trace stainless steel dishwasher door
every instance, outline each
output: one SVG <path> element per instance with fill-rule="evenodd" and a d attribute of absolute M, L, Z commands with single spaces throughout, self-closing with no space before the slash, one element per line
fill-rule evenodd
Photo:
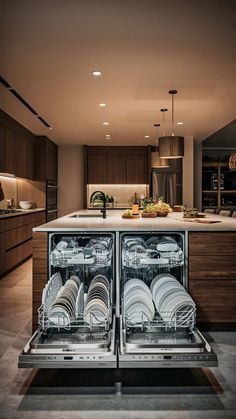
<path fill-rule="evenodd" d="M 36 331 L 19 356 L 18 366 L 21 368 L 117 368 L 117 360 L 115 336 L 115 317 L 114 315 L 112 326 L 106 336 L 99 335 L 95 333 L 87 334 L 83 334 L 76 332 L 54 332 L 44 335 L 40 329 Z"/>

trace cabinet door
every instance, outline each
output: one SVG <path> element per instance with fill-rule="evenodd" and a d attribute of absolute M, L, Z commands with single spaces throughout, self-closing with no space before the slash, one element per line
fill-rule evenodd
<path fill-rule="evenodd" d="M 33 179 L 33 167 L 34 151 L 34 147 L 33 142 L 9 129 L 6 129 L 6 172 L 9 173 L 15 174 L 16 176 L 28 179 Z"/>
<path fill-rule="evenodd" d="M 107 156 L 106 167 L 107 168 L 106 175 L 106 183 L 109 184 L 125 184 L 126 182 L 126 153 L 122 151 L 120 152 L 115 152 L 111 151 Z"/>
<path fill-rule="evenodd" d="M 58 154 L 57 145 L 47 139 L 46 148 L 46 179 L 49 180 L 53 181 L 57 184 L 58 170 Z"/>
<path fill-rule="evenodd" d="M 6 152 L 6 131 L 4 127 L 2 126 L 0 126 L 0 172 L 6 172 L 6 164 L 5 160 Z"/>
<path fill-rule="evenodd" d="M 17 175 L 17 135 L 12 131 L 8 129 L 6 129 L 6 153 L 5 168 L 7 173 L 13 174 Z"/>
<path fill-rule="evenodd" d="M 126 173 L 126 183 L 129 184 L 144 184 L 148 183 L 147 179 L 148 179 L 147 155 L 147 153 L 145 147 L 144 149 L 140 151 L 136 151 L 134 147 L 134 149 L 132 152 L 128 152 L 127 154 Z"/>
<path fill-rule="evenodd" d="M 89 154 L 88 157 L 88 184 L 104 184 L 108 183 L 107 180 L 107 156 L 102 154 L 97 155 L 95 154 Z"/>

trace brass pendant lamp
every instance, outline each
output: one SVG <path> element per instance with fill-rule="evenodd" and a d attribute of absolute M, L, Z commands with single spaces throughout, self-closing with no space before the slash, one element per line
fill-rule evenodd
<path fill-rule="evenodd" d="M 151 167 L 154 168 L 167 168 L 169 167 L 169 163 L 167 159 L 160 159 L 159 152 L 158 141 L 159 143 L 158 136 L 158 128 L 161 126 L 159 125 L 161 124 L 157 123 L 153 125 L 156 131 L 155 147 L 155 151 L 151 152 Z"/>
<path fill-rule="evenodd" d="M 182 158 L 184 155 L 184 137 L 180 136 L 175 136 L 174 133 L 174 95 L 177 94 L 177 90 L 170 90 L 169 92 L 172 96 L 172 132 L 171 136 L 164 136 L 159 138 L 159 149 L 160 159 L 173 159 Z M 163 112 L 163 109 L 160 110 Z"/>

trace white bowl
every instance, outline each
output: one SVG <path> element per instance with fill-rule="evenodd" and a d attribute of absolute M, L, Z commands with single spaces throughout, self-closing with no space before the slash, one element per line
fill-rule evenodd
<path fill-rule="evenodd" d="M 31 201 L 19 201 L 19 204 L 22 209 L 30 209 L 32 206 L 33 202 Z"/>

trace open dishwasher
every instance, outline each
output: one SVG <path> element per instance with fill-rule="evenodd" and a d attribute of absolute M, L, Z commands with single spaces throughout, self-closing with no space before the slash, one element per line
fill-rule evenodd
<path fill-rule="evenodd" d="M 115 336 L 115 315 L 114 311 L 115 283 L 115 268 L 114 264 L 115 244 L 115 235 L 111 233 L 87 233 L 51 233 L 49 237 L 49 279 L 42 293 L 42 303 L 38 311 L 38 322 L 39 326 L 19 357 L 19 367 L 40 368 L 117 368 L 117 362 Z"/>
<path fill-rule="evenodd" d="M 186 261 L 187 257 L 185 235 L 184 233 L 156 233 L 143 232 L 141 233 L 124 233 L 120 235 L 119 259 L 121 260 L 119 273 L 120 279 L 117 285 L 119 289 L 120 325 L 119 360 L 119 368 L 176 367 L 192 367 L 217 366 L 217 357 L 206 340 L 195 326 L 196 316 L 196 307 L 194 302 L 187 291 Z"/>

